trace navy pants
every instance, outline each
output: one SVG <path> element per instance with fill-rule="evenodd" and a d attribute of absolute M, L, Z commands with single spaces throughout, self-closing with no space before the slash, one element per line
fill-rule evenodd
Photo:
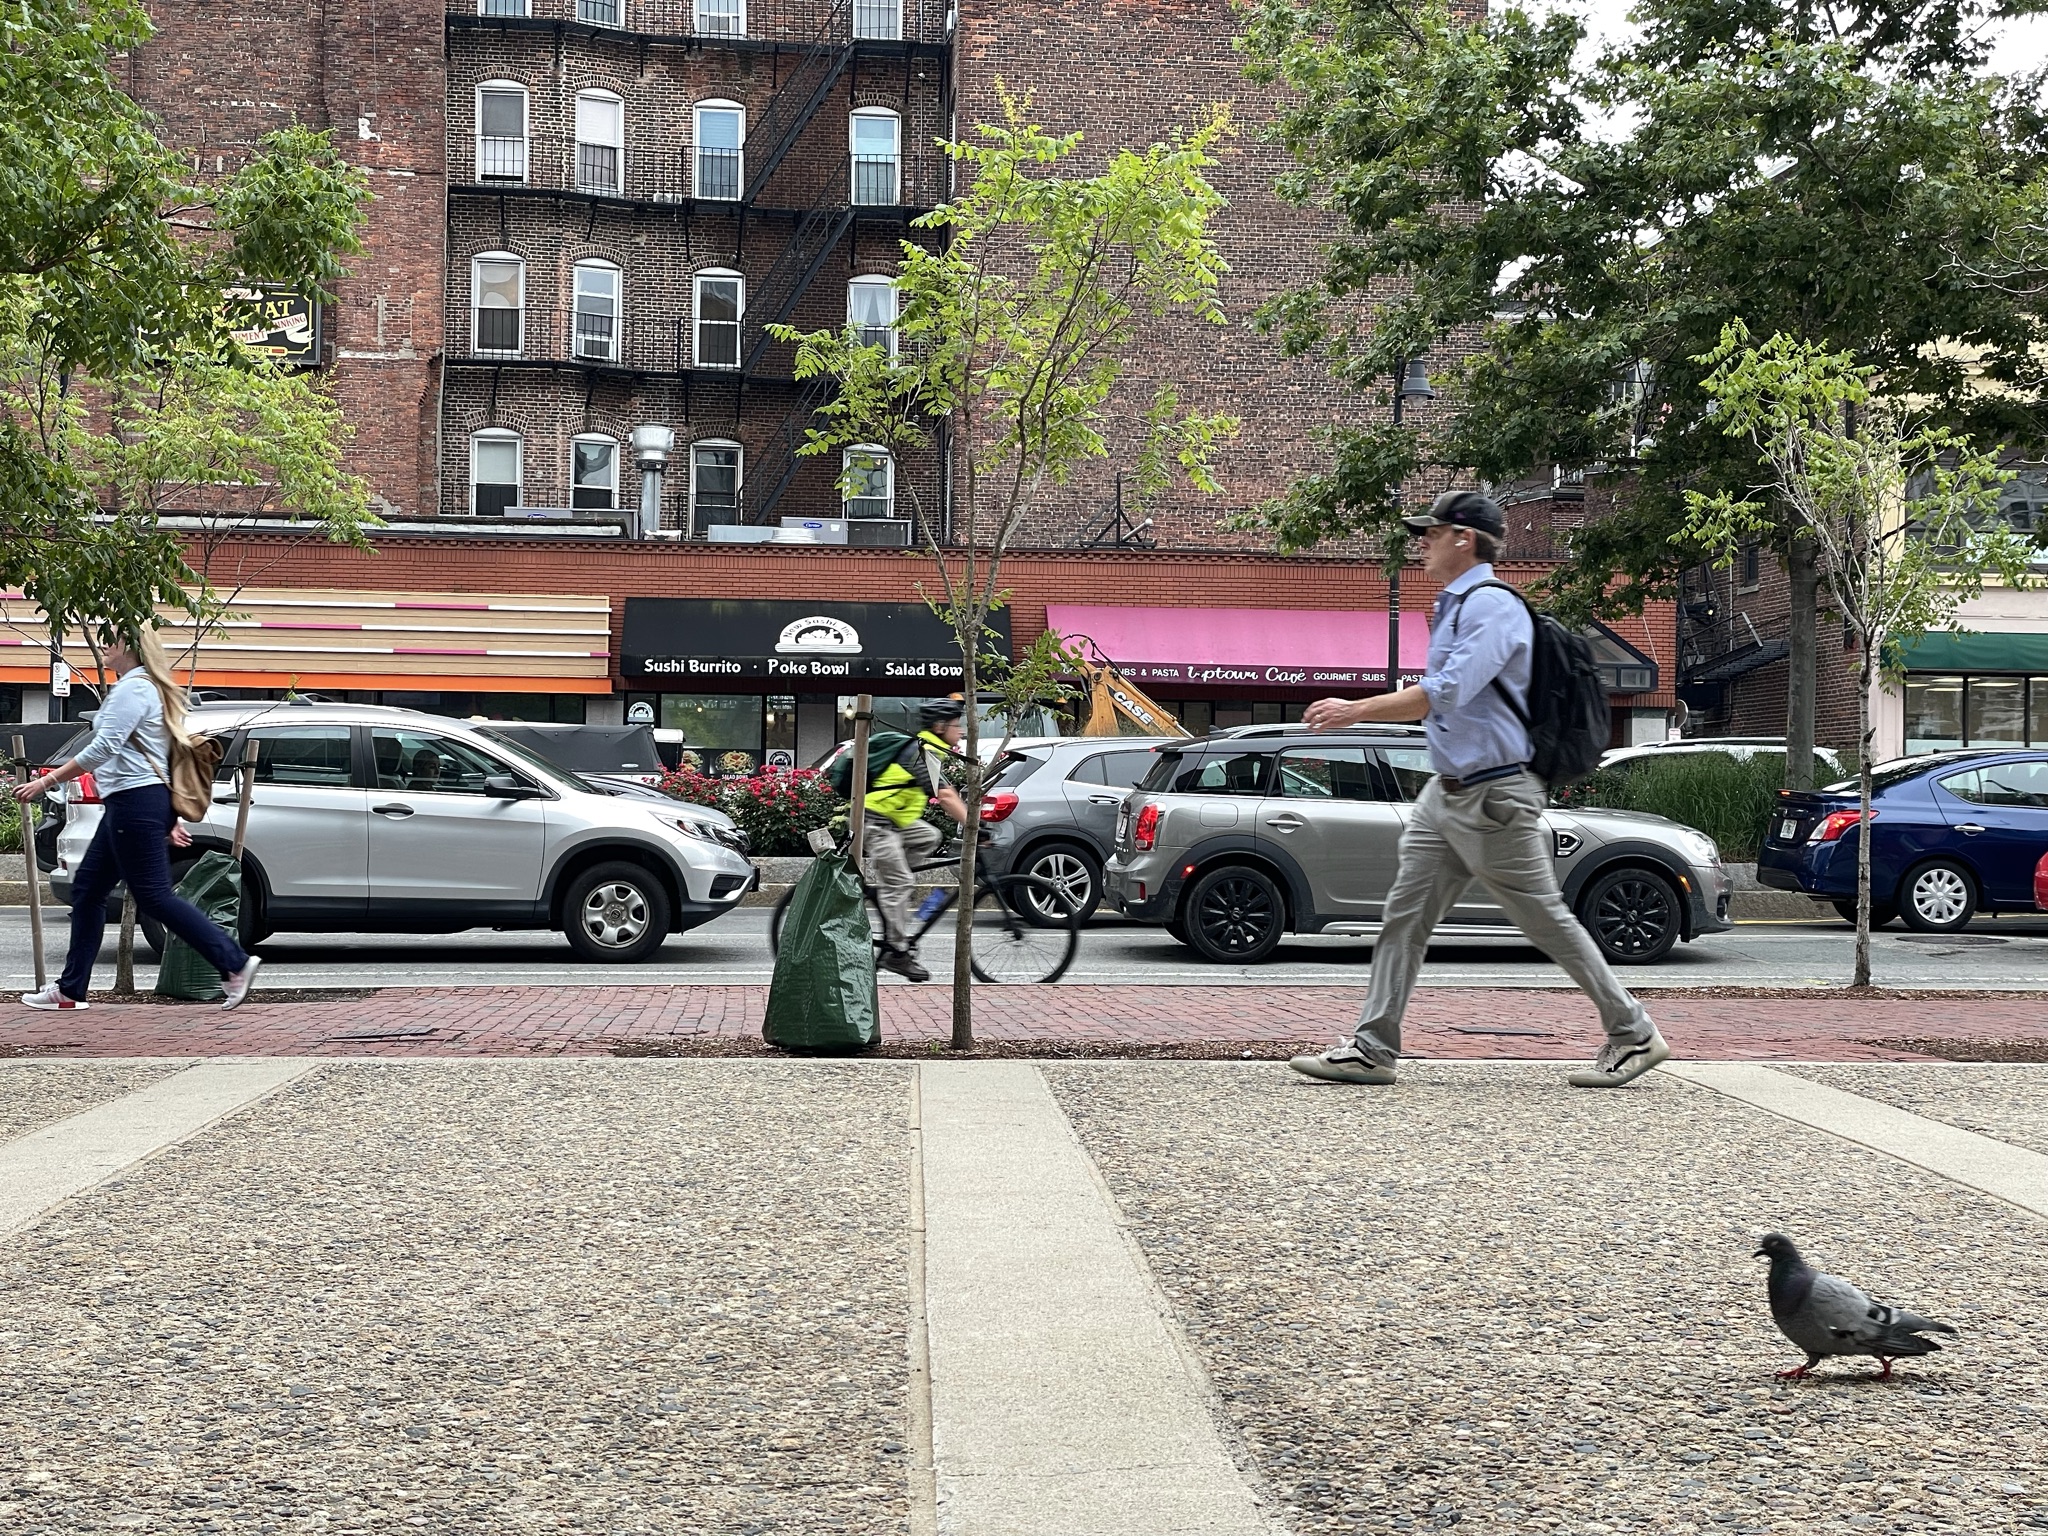
<path fill-rule="evenodd" d="M 71 940 L 59 987 L 65 996 L 82 1002 L 88 995 L 93 967 L 103 941 L 107 901 L 117 883 L 125 882 L 141 914 L 154 918 L 226 975 L 242 970 L 249 958 L 233 937 L 174 892 L 170 879 L 167 840 L 174 821 L 168 788 L 158 783 L 115 793 L 105 799 L 100 823 L 71 883 Z"/>

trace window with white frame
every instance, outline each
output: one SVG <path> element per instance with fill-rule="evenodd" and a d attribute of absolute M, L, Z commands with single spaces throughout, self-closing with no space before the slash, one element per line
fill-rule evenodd
<path fill-rule="evenodd" d="M 527 179 L 528 97 L 524 87 L 512 82 L 488 82 L 477 88 L 477 115 L 476 170 L 480 182 L 523 182 Z"/>
<path fill-rule="evenodd" d="M 844 450 L 842 480 L 844 513 L 848 519 L 884 519 L 893 517 L 893 459 L 886 449 L 873 445 L 859 445 Z"/>
<path fill-rule="evenodd" d="M 741 328 L 744 311 L 744 278 L 736 272 L 716 270 L 697 274 L 694 287 L 694 366 L 709 368 L 737 368 L 740 363 Z"/>
<path fill-rule="evenodd" d="M 852 114 L 850 129 L 852 161 L 852 203 L 864 206 L 895 206 L 900 200 L 900 119 L 896 113 L 883 109 L 861 109 Z"/>
<path fill-rule="evenodd" d="M 601 193 L 618 193 L 622 184 L 623 100 L 609 92 L 579 92 L 575 104 L 576 147 L 575 179 L 578 190 Z"/>
<path fill-rule="evenodd" d="M 858 39 L 895 40 L 901 37 L 902 0 L 853 0 L 853 36 Z"/>
<path fill-rule="evenodd" d="M 620 272 L 616 266 L 602 261 L 585 261 L 577 264 L 574 271 L 574 306 L 573 315 L 574 357 L 588 361 L 616 361 L 620 354 L 619 320 L 621 307 Z"/>
<path fill-rule="evenodd" d="M 893 280 L 882 276 L 863 276 L 851 279 L 848 284 L 848 321 L 857 329 L 861 345 L 883 346 L 892 359 L 897 355 L 898 293 Z"/>
<path fill-rule="evenodd" d="M 480 354 L 516 355 L 522 350 L 524 261 L 516 255 L 499 252 L 479 255 L 472 261 L 473 326 L 473 350 Z"/>
<path fill-rule="evenodd" d="M 478 13 L 484 16 L 526 17 L 530 14 L 530 0 L 479 0 Z"/>
<path fill-rule="evenodd" d="M 606 511 L 617 509 L 618 444 L 612 438 L 595 435 L 581 435 L 572 440 L 571 509 Z"/>
<path fill-rule="evenodd" d="M 621 9 L 620 0 L 577 0 L 577 20 L 588 24 L 615 28 L 621 24 Z"/>
<path fill-rule="evenodd" d="M 715 101 L 698 104 L 694 112 L 694 196 L 711 200 L 737 200 L 741 195 L 745 130 L 745 110 L 734 102 Z"/>
<path fill-rule="evenodd" d="M 522 503 L 522 440 L 515 431 L 493 428 L 476 433 L 471 439 L 471 511 L 477 516 L 497 516 Z"/>
<path fill-rule="evenodd" d="M 745 0 L 695 0 L 695 31 L 701 36 L 740 37 L 745 35 Z"/>
<path fill-rule="evenodd" d="M 692 444 L 690 467 L 690 490 L 693 525 L 696 529 L 735 524 L 740 521 L 740 499 L 742 483 L 743 450 L 740 444 L 729 440 L 711 439 Z"/>

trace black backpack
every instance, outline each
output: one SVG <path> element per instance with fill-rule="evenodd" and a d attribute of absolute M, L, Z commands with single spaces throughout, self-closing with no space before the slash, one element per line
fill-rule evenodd
<path fill-rule="evenodd" d="M 1533 625 L 1530 684 L 1526 703 L 1517 700 L 1498 676 L 1492 684 L 1528 732 L 1531 745 L 1530 770 L 1551 787 L 1576 783 L 1592 773 L 1610 744 L 1611 720 L 1607 691 L 1589 641 L 1546 614 L 1536 611 L 1522 592 L 1506 582 L 1491 580 L 1474 585 L 1464 596 L 1488 586 L 1511 592 L 1530 612 Z"/>
<path fill-rule="evenodd" d="M 868 745 L 868 791 L 873 789 L 875 780 L 885 769 L 903 756 L 907 748 L 916 744 L 917 738 L 907 733 L 892 731 L 878 731 L 871 736 Z M 829 763 L 824 774 L 827 785 L 842 799 L 852 799 L 853 754 L 850 746 Z"/>

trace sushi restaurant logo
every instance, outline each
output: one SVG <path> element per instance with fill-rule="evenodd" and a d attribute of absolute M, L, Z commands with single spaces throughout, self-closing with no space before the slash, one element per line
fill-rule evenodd
<path fill-rule="evenodd" d="M 795 620 L 783 628 L 775 648 L 777 655 L 857 655 L 862 649 L 858 632 L 851 624 L 834 617 L 815 615 Z"/>

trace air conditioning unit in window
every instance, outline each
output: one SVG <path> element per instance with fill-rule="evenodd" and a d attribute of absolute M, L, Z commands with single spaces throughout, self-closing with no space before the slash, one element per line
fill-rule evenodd
<path fill-rule="evenodd" d="M 845 523 L 847 543 L 852 546 L 875 547 L 908 547 L 911 543 L 911 523 L 908 518 L 896 519 L 848 519 Z"/>

